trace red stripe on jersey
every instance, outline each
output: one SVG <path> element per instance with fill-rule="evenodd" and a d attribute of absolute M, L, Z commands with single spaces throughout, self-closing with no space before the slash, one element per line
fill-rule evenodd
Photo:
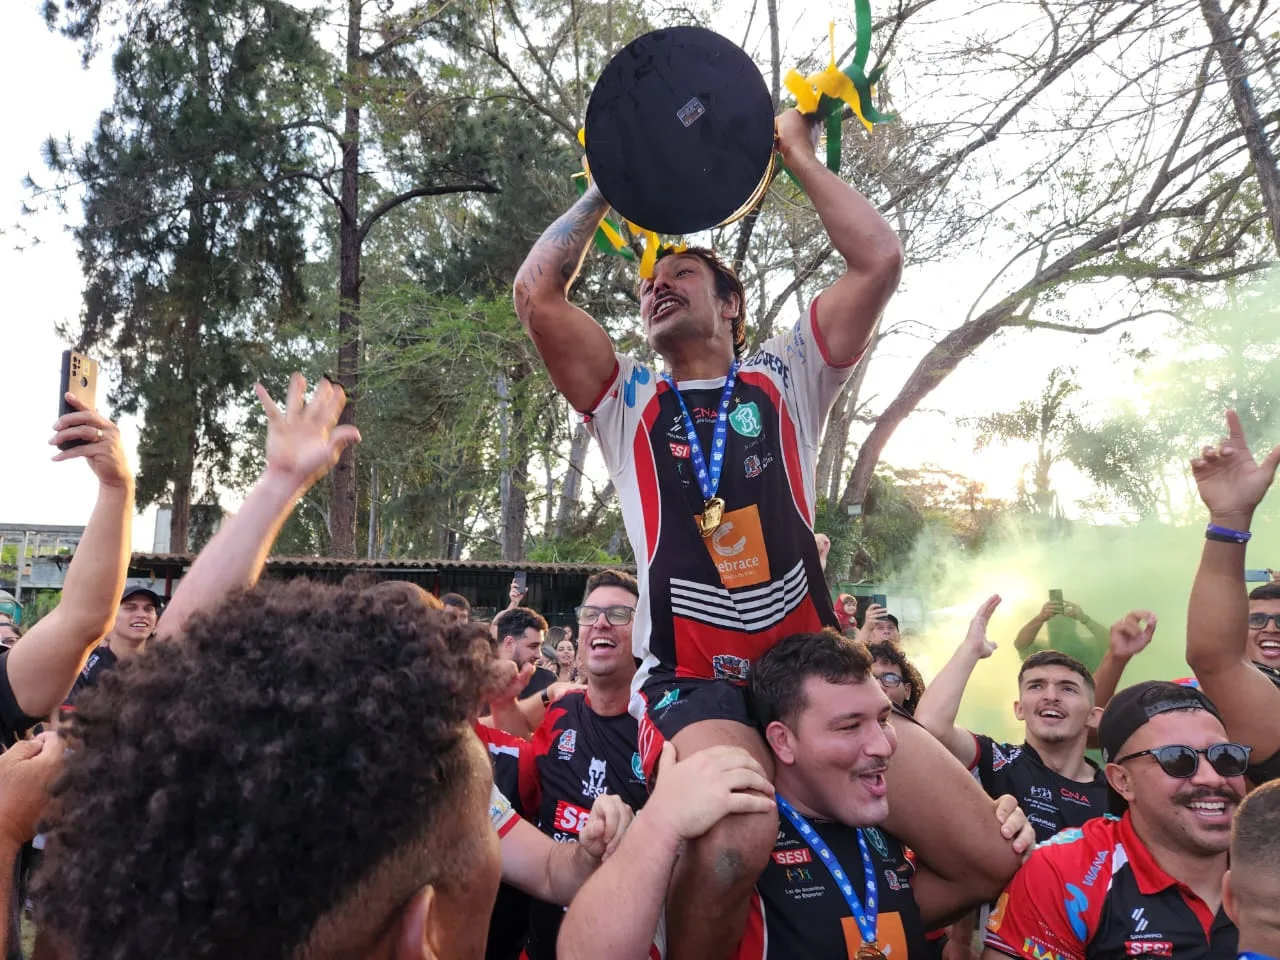
<path fill-rule="evenodd" d="M 743 936 L 736 950 L 731 956 L 731 960 L 766 960 L 767 938 L 763 904 L 757 891 L 753 888 L 752 892 L 747 923 Z"/>
<path fill-rule="evenodd" d="M 611 374 L 605 381 L 596 399 L 583 410 L 577 412 L 588 418 L 597 410 L 611 390 L 619 382 L 621 370 L 619 362 L 615 354 L 613 368 Z"/>
<path fill-rule="evenodd" d="M 633 462 L 635 466 L 639 499 L 643 512 L 645 530 L 647 562 L 651 564 L 656 554 L 661 521 L 661 499 L 659 495 L 655 456 L 652 445 L 651 436 L 654 425 L 660 412 L 660 396 L 666 388 L 665 381 L 660 381 L 655 393 L 646 406 L 642 418 L 644 429 L 636 431 L 633 446 Z"/>
<path fill-rule="evenodd" d="M 775 383 L 767 374 L 748 372 L 739 375 L 741 380 L 765 392 L 778 413 L 780 428 L 781 449 L 794 502 L 798 512 L 812 528 L 815 519 L 810 511 L 804 486 L 804 478 L 795 426 L 785 402 L 781 396 Z"/>
<path fill-rule="evenodd" d="M 762 632 L 750 633 L 716 627 L 679 616 L 673 617 L 673 632 L 676 651 L 676 677 L 716 678 L 712 657 L 719 655 L 730 655 L 754 662 L 781 639 L 799 633 L 819 632 L 824 628 L 819 615 L 811 600 L 806 600 L 777 624 Z"/>
<path fill-rule="evenodd" d="M 543 721 L 532 737 L 531 748 L 520 752 L 520 775 L 521 797 L 524 808 L 535 823 L 541 800 L 541 782 L 536 766 L 538 758 L 547 755 L 559 739 L 561 732 L 555 729 L 557 721 L 568 713 L 564 706 L 553 705 L 545 712 Z"/>
<path fill-rule="evenodd" d="M 650 718 L 648 708 L 648 698 L 640 691 L 639 696 L 644 702 L 644 709 L 640 716 L 637 733 L 637 748 L 640 755 L 642 768 L 647 784 L 653 783 L 657 766 L 665 742 L 665 738 Z"/>

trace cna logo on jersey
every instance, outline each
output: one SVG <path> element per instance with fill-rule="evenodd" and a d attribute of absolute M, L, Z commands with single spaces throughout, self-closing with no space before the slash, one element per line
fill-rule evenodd
<path fill-rule="evenodd" d="M 574 754 L 576 750 L 576 729 L 571 728 L 563 731 L 558 739 L 557 748 L 560 761 L 568 761 Z"/>
<path fill-rule="evenodd" d="M 1064 801 L 1075 803 L 1080 805 L 1089 806 L 1090 802 L 1088 796 L 1081 792 L 1075 791 L 1066 787 L 1060 788 L 1060 795 Z"/>
<path fill-rule="evenodd" d="M 608 791 L 605 783 L 606 771 L 606 761 L 592 757 L 589 764 L 588 779 L 582 782 L 582 790 L 583 796 L 592 799 L 598 798 Z"/>

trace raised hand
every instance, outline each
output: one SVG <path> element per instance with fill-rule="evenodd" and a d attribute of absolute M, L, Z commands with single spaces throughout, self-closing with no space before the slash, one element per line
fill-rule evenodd
<path fill-rule="evenodd" d="M 361 439 L 357 429 L 350 425 L 336 426 L 346 402 L 345 392 L 325 378 L 320 381 L 310 402 L 305 401 L 306 379 L 299 373 L 294 373 L 290 379 L 284 412 L 280 410 L 261 383 L 254 385 L 267 417 L 266 466 L 268 472 L 287 476 L 302 488 L 310 487 L 336 464 L 343 450 Z"/>
<path fill-rule="evenodd" d="M 17 847 L 31 840 L 36 832 L 36 826 L 49 800 L 49 787 L 61 772 L 65 742 L 55 733 L 45 732 L 31 740 L 19 740 L 0 757 L 0 836 Z"/>
<path fill-rule="evenodd" d="M 1016 798 L 1011 795 L 1002 795 L 995 803 L 995 813 L 998 821 L 1001 825 L 1002 836 L 1009 841 L 1016 854 L 1028 856 L 1035 844 L 1036 835 L 1034 828 L 1019 805 Z"/>
<path fill-rule="evenodd" d="M 1062 605 L 1061 613 L 1067 617 L 1078 621 L 1082 621 L 1086 619 L 1086 615 L 1082 607 L 1078 604 L 1071 602 L 1067 602 Z"/>
<path fill-rule="evenodd" d="M 132 476 L 117 426 L 92 408 L 86 406 L 73 394 L 68 392 L 65 398 L 74 411 L 58 418 L 53 427 L 55 432 L 49 443 L 55 446 L 75 440 L 88 441 L 84 444 L 60 451 L 53 458 L 55 462 L 84 457 L 103 486 L 126 487 L 132 482 Z"/>
<path fill-rule="evenodd" d="M 998 644 L 988 639 L 987 634 L 989 620 L 1003 599 L 998 595 L 993 595 L 982 604 L 971 621 L 964 643 L 966 647 L 980 659 L 989 658 L 998 648 Z"/>
<path fill-rule="evenodd" d="M 581 830 L 578 841 L 584 852 L 598 860 L 607 859 L 616 849 L 634 818 L 633 810 L 620 798 L 611 794 L 605 794 L 595 799 L 588 820 Z"/>
<path fill-rule="evenodd" d="M 660 824 L 682 840 L 691 840 L 703 835 L 725 817 L 737 813 L 766 813 L 775 810 L 774 789 L 763 769 L 746 751 L 736 747 L 718 746 L 707 748 L 678 763 L 675 746 L 668 741 L 663 747 L 655 787 L 642 813 L 648 821 Z"/>
<path fill-rule="evenodd" d="M 1205 446 L 1199 456 L 1190 462 L 1200 496 L 1208 508 L 1212 521 L 1236 529 L 1247 529 L 1255 509 L 1271 484 L 1280 461 L 1280 446 L 1273 448 L 1260 463 L 1256 461 L 1245 438 L 1238 414 L 1230 409 L 1226 413 L 1228 435 L 1217 447 Z"/>
<path fill-rule="evenodd" d="M 789 164 L 799 158 L 806 157 L 813 158 L 821 132 L 821 125 L 815 118 L 806 116 L 795 109 L 789 109 L 775 119 L 777 147 Z"/>
<path fill-rule="evenodd" d="M 1157 618 L 1151 611 L 1135 610 L 1128 613 L 1110 628 L 1109 649 L 1115 656 L 1130 658 L 1138 654 L 1150 644 L 1157 625 Z"/>

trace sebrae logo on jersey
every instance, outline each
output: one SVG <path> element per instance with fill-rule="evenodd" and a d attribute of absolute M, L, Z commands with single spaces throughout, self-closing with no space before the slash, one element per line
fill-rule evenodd
<path fill-rule="evenodd" d="M 593 799 L 603 795 L 608 791 L 605 784 L 606 768 L 606 761 L 592 757 L 589 764 L 588 779 L 582 782 L 582 792 L 584 796 Z"/>

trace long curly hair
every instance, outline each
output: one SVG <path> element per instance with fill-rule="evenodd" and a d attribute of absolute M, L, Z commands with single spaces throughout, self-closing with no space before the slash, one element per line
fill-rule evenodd
<path fill-rule="evenodd" d="M 155 644 L 122 664 L 82 697 L 68 733 L 73 748 L 55 792 L 45 864 L 37 880 L 39 919 L 76 960 L 185 957 L 283 958 L 338 953 L 369 943 L 413 892 L 469 854 L 455 838 L 459 802 L 477 790 L 477 752 L 469 726 L 493 667 L 484 627 L 448 625 L 417 585 L 335 586 L 299 580 L 260 585 L 193 619 L 179 642 Z"/>

